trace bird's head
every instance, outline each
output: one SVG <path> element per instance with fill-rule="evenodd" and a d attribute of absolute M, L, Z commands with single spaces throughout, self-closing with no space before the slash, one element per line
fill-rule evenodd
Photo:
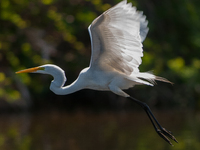
<path fill-rule="evenodd" d="M 55 65 L 49 64 L 45 64 L 47 65 L 44 65 L 32 68 L 21 70 L 15 73 L 18 73 L 16 74 L 23 73 L 35 73 L 48 74 L 53 76 L 54 77 L 54 81 L 53 82 L 58 86 L 62 86 L 65 82 L 66 81 L 65 72 L 59 67 Z"/>

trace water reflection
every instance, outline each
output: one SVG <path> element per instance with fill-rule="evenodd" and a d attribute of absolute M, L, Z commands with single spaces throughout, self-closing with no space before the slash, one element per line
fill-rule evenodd
<path fill-rule="evenodd" d="M 200 146 L 200 113 L 195 113 L 191 111 L 183 112 L 178 111 L 156 112 L 154 110 L 155 115 L 162 125 L 173 132 L 179 143 L 177 144 L 173 141 L 174 147 L 172 147 L 157 135 L 154 130 L 153 127 L 144 112 L 106 112 L 102 113 L 82 112 L 71 113 L 55 111 L 49 112 L 40 112 L 32 114 L 4 115 L 0 115 L 0 149 L 13 150 L 67 150 L 134 150 L 132 149 L 141 150 L 170 150 L 168 149 L 179 150 L 188 149 L 195 150 L 199 150 Z"/>

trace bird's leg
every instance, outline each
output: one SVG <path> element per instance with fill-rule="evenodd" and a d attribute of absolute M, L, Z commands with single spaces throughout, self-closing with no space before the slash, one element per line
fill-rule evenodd
<path fill-rule="evenodd" d="M 162 138 L 171 145 L 172 145 L 172 144 L 168 138 L 168 137 L 172 139 L 173 140 L 178 143 L 178 142 L 174 136 L 173 137 L 172 132 L 169 131 L 162 127 L 153 114 L 150 109 L 148 105 L 147 104 L 132 97 L 127 97 L 131 100 L 139 105 L 144 109 L 148 116 L 155 130 L 161 138 Z"/>

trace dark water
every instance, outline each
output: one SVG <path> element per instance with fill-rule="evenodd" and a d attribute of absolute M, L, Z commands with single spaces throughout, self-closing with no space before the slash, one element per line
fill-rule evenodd
<path fill-rule="evenodd" d="M 172 147 L 157 135 L 145 113 L 143 111 L 135 112 L 105 112 L 101 113 L 83 112 L 82 111 L 71 113 L 55 111 L 49 112 L 40 112 L 32 114 L 0 115 L 0 149 L 5 150 L 173 150 L 200 150 L 200 112 L 184 111 L 185 112 L 177 111 L 154 111 L 155 116 L 166 129 L 171 130 L 179 142 L 178 144 L 174 142 Z"/>

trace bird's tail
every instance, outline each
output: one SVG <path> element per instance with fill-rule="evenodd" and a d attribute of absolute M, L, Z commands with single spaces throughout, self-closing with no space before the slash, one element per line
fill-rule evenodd
<path fill-rule="evenodd" d="M 156 76 L 149 72 L 142 72 L 144 73 L 139 73 L 135 75 L 134 73 L 134 81 L 138 83 L 139 84 L 144 84 L 152 86 L 156 84 L 156 81 L 160 81 L 172 84 L 174 84 L 168 80 L 167 79 L 162 77 Z"/>

